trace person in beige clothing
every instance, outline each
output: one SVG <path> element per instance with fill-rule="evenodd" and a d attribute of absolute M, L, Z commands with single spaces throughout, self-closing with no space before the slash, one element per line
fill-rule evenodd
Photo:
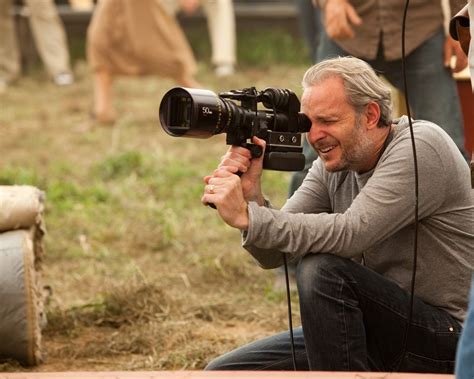
<path fill-rule="evenodd" d="M 160 0 L 101 0 L 96 7 L 87 35 L 87 59 L 94 76 L 94 102 L 93 111 L 95 119 L 102 123 L 113 123 L 116 117 L 112 100 L 112 83 L 114 78 L 118 76 L 133 76 L 156 75 L 172 78 L 180 85 L 187 87 L 199 87 L 199 83 L 195 79 L 196 63 L 191 49 L 184 34 L 175 19 L 164 8 Z"/>
<path fill-rule="evenodd" d="M 67 85 L 72 83 L 73 79 L 67 42 L 64 28 L 55 6 L 53 0 L 24 0 L 24 4 L 27 6 L 28 16 L 33 35 L 39 54 L 54 82 L 58 85 Z M 20 76 L 21 70 L 20 53 L 18 43 L 18 39 L 15 32 L 15 24 L 12 15 L 12 11 L 13 7 L 12 0 L 0 0 L 0 90 L 5 89 L 8 84 L 16 80 Z"/>

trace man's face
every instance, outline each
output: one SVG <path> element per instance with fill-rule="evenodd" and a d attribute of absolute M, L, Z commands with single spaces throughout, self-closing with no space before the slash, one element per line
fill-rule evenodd
<path fill-rule="evenodd" d="M 329 77 L 319 84 L 308 88 L 303 92 L 301 109 L 308 116 L 312 123 L 311 129 L 307 134 L 307 139 L 324 162 L 326 170 L 333 172 L 348 169 L 360 172 L 364 170 L 373 151 L 373 144 L 367 134 L 365 114 L 358 115 L 352 105 L 347 102 L 342 79 L 338 77 Z"/>

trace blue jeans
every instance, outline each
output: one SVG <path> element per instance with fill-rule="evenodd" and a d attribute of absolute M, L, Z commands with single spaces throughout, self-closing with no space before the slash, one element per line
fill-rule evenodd
<path fill-rule="evenodd" d="M 322 28 L 320 11 L 319 8 L 314 6 L 311 0 L 297 0 L 298 11 L 299 15 L 299 21 L 301 32 L 304 38 L 310 54 L 311 61 L 313 62 L 316 60 L 321 30 Z"/>
<path fill-rule="evenodd" d="M 415 297 L 413 313 L 406 352 L 402 358 L 403 340 L 406 326 L 410 295 L 394 282 L 351 260 L 328 254 L 308 254 L 300 261 L 297 271 L 297 278 L 302 327 L 294 329 L 297 370 L 350 371 L 395 371 L 424 372 L 453 373 L 455 353 L 461 325 L 445 311 L 430 305 Z M 289 333 L 285 332 L 246 345 L 213 360 L 205 369 L 211 370 L 293 370 Z"/>

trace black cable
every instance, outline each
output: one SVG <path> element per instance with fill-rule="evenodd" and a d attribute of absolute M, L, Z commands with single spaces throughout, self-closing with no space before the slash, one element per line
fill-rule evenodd
<path fill-rule="evenodd" d="M 292 311 L 291 304 L 290 289 L 288 269 L 288 266 L 286 256 L 284 253 L 282 253 L 284 265 L 285 274 L 286 288 L 287 299 L 288 313 L 289 325 L 289 329 L 291 344 L 291 350 L 293 362 L 294 371 L 297 371 L 297 367 L 295 349 L 293 330 L 292 319 Z"/>
<path fill-rule="evenodd" d="M 406 353 L 410 328 L 412 322 L 416 275 L 418 248 L 417 250 L 418 243 L 418 239 L 419 195 L 418 170 L 418 166 L 415 142 L 413 127 L 410 111 L 407 81 L 406 74 L 405 51 L 405 39 L 406 17 L 410 0 L 406 0 L 404 11 L 402 26 L 402 67 L 404 86 L 405 101 L 409 123 L 412 146 L 414 164 L 415 186 L 415 213 L 414 236 L 414 242 L 413 263 L 411 283 L 410 294 L 410 299 L 407 324 L 404 335 L 402 352 L 397 370 L 400 371 L 403 363 L 404 357 Z"/>
<path fill-rule="evenodd" d="M 285 275 L 286 293 L 287 301 L 288 323 L 289 327 L 291 350 L 293 363 L 294 371 L 297 371 L 297 367 L 295 349 L 293 329 L 291 300 L 289 279 L 288 266 L 286 256 L 284 253 L 282 253 Z M 274 130 L 276 130 L 276 119 L 277 121 L 276 113 L 276 109 L 275 100 L 273 97 L 271 98 L 274 115 L 273 122 L 274 120 Z"/>

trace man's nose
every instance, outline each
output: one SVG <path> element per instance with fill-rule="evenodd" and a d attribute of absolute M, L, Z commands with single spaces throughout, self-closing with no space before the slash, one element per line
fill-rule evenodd
<path fill-rule="evenodd" d="M 326 135 L 323 130 L 317 123 L 313 122 L 309 131 L 307 134 L 308 143 L 313 144 L 322 139 L 326 137 Z"/>

